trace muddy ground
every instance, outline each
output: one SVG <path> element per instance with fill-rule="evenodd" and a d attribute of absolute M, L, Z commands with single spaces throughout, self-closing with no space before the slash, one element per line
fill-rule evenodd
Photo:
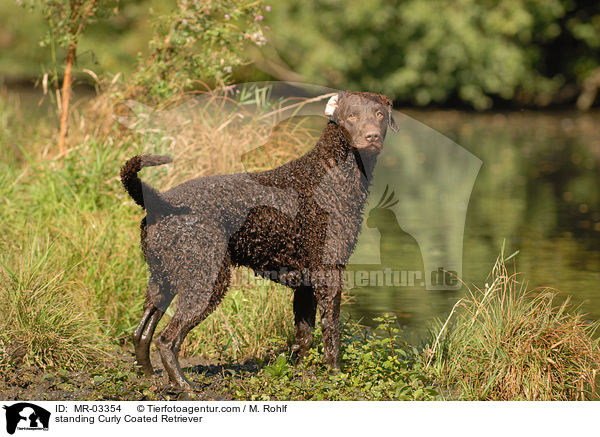
<path fill-rule="evenodd" d="M 151 356 L 156 374 L 150 378 L 146 377 L 136 368 L 132 353 L 124 349 L 118 353 L 116 358 L 111 363 L 76 372 L 50 368 L 42 369 L 37 367 L 23 366 L 14 367 L 0 376 L 0 400 L 8 401 L 25 400 L 134 400 L 138 401 L 149 400 L 234 400 L 235 375 L 247 375 L 257 373 L 259 369 L 257 363 L 249 362 L 243 364 L 217 365 L 209 363 L 201 357 L 181 358 L 181 364 L 190 380 L 199 385 L 199 390 L 188 392 L 175 389 L 167 382 L 158 353 Z"/>

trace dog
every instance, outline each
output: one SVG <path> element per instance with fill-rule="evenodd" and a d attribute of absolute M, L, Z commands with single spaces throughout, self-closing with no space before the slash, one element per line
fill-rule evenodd
<path fill-rule="evenodd" d="M 183 373 L 178 360 L 179 349 L 187 334 L 215 309 L 227 291 L 233 266 L 248 266 L 258 274 L 294 289 L 295 339 L 292 349 L 300 360 L 311 347 L 317 307 L 321 315 L 324 349 L 324 362 L 334 370 L 340 368 L 340 336 L 339 317 L 344 268 L 356 244 L 373 172 L 389 126 L 394 132 L 398 129 L 392 114 L 392 101 L 385 96 L 375 93 L 343 91 L 330 98 L 324 112 L 330 119 L 313 149 L 301 157 L 269 171 L 212 176 L 193 179 L 162 193 L 140 180 L 137 174 L 142 168 L 171 162 L 169 157 L 150 155 L 136 156 L 127 161 L 121 171 L 122 183 L 135 202 L 147 210 L 141 225 L 141 244 L 150 272 L 142 319 L 132 334 L 136 359 L 146 375 L 154 374 L 148 350 L 156 327 L 174 297 L 178 295 L 177 311 L 155 341 L 171 383 L 183 389 L 193 387 Z"/>

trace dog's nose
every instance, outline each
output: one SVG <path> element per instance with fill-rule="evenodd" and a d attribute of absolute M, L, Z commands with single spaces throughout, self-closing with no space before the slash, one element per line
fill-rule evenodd
<path fill-rule="evenodd" d="M 366 138 L 369 143 L 370 141 L 370 143 L 379 141 L 380 137 L 379 132 L 377 131 L 370 131 L 366 133 Z"/>

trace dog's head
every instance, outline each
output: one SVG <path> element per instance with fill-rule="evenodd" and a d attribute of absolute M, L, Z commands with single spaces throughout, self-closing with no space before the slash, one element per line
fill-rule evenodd
<path fill-rule="evenodd" d="M 343 91 L 330 98 L 324 113 L 340 126 L 344 128 L 347 133 L 351 146 L 359 150 L 378 151 L 382 148 L 388 125 L 396 133 L 398 128 L 396 123 L 392 116 L 392 103 L 390 99 L 383 95 L 366 92 L 359 92 Z"/>

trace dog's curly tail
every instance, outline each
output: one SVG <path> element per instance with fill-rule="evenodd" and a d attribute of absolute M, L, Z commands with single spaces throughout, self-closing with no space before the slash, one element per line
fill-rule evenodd
<path fill-rule="evenodd" d="M 128 193 L 137 204 L 144 208 L 148 205 L 159 207 L 163 211 L 173 209 L 173 206 L 161 198 L 160 193 L 155 189 L 138 178 L 138 172 L 145 167 L 161 165 L 172 162 L 172 158 L 167 156 L 153 155 L 142 155 L 140 156 L 135 156 L 128 160 L 121 169 L 120 174 L 122 183 Z"/>

